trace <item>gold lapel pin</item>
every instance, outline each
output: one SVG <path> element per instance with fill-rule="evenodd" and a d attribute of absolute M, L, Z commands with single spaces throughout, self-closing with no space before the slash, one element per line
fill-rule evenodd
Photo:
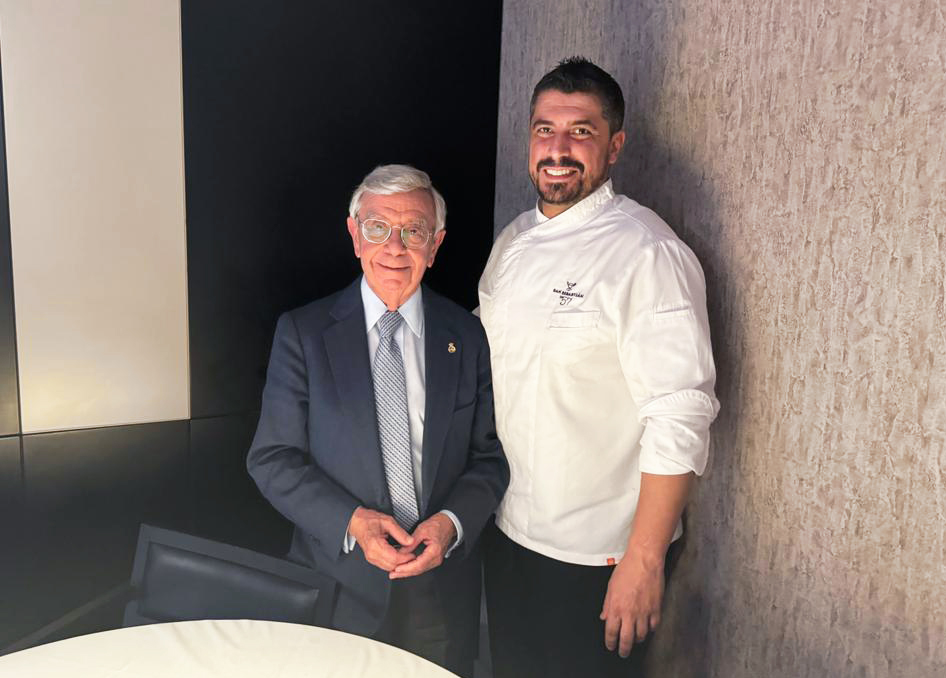
<path fill-rule="evenodd" d="M 456 345 L 452 342 L 448 342 L 448 346 L 447 349 L 450 354 L 455 353 L 457 350 Z"/>

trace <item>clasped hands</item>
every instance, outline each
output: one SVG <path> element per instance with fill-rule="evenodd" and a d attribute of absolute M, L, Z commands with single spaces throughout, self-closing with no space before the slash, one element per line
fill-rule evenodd
<path fill-rule="evenodd" d="M 417 525 L 412 534 L 408 534 L 391 515 L 359 506 L 354 512 L 350 521 L 348 531 L 362 549 L 368 562 L 388 572 L 391 580 L 418 575 L 440 565 L 457 534 L 453 521 L 443 513 L 437 513 Z M 389 537 L 398 543 L 397 547 L 390 545 Z"/>

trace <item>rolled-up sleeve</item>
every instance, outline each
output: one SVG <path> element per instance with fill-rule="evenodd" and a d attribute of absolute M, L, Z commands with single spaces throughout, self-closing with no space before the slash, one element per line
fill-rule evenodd
<path fill-rule="evenodd" d="M 707 464 L 710 425 L 718 412 L 719 404 L 714 394 L 715 372 L 706 306 L 705 280 L 698 261 L 691 251 L 680 241 L 666 240 L 653 243 L 639 251 L 632 264 L 624 299 L 627 304 L 624 325 L 618 328 L 621 365 L 644 429 L 641 441 L 640 468 L 642 472 L 663 475 L 674 475 L 694 472 L 701 476 Z"/>

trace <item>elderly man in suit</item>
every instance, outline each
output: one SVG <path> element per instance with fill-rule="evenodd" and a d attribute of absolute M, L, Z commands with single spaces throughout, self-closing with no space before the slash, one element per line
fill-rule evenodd
<path fill-rule="evenodd" d="M 460 675 L 471 676 L 477 640 L 480 590 L 479 533 L 499 503 L 510 475 L 495 429 L 489 355 L 484 332 L 475 316 L 420 284 L 444 239 L 445 205 L 426 173 L 405 165 L 387 165 L 374 169 L 353 193 L 347 226 L 364 274 L 342 291 L 281 315 L 277 325 L 257 432 L 247 459 L 248 469 L 264 496 L 295 525 L 290 557 L 338 580 L 339 590 L 333 626 L 388 642 L 425 657 Z"/>

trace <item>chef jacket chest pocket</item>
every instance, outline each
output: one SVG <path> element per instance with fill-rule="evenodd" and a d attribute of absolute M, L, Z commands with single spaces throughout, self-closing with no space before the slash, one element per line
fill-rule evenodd
<path fill-rule="evenodd" d="M 604 339 L 599 328 L 600 310 L 583 310 L 581 311 L 560 311 L 551 313 L 548 321 L 543 344 L 543 353 L 549 353 L 570 352 L 600 343 Z"/>

